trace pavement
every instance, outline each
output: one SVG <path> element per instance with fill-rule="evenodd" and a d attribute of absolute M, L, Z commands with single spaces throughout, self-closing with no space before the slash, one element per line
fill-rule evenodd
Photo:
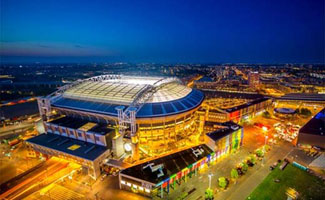
<path fill-rule="evenodd" d="M 27 155 L 27 149 L 25 143 L 21 143 L 17 145 L 16 149 L 12 150 L 10 146 L 6 144 L 0 144 L 0 151 L 1 149 L 0 156 L 0 184 L 1 184 L 18 175 L 24 172 L 42 162 L 40 159 L 34 158 L 28 158 Z M 4 155 L 8 153 L 12 154 L 11 155 L 10 157 Z"/>
<path fill-rule="evenodd" d="M 234 168 L 248 156 L 258 148 L 264 145 L 265 141 L 264 134 L 261 129 L 257 128 L 252 125 L 244 125 L 244 137 L 243 146 L 235 153 L 230 154 L 219 160 L 214 164 L 199 173 L 198 175 L 191 178 L 184 184 L 177 186 L 175 190 L 171 189 L 169 194 L 165 193 L 164 199 L 176 199 L 185 192 L 188 192 L 195 188 L 194 192 L 189 195 L 186 199 L 204 199 L 204 192 L 209 186 L 208 174 L 212 173 L 211 187 L 215 193 L 215 199 L 230 199 L 237 199 L 235 200 L 245 199 L 269 173 L 269 166 L 271 165 L 279 159 L 283 159 L 285 157 L 294 149 L 293 145 L 281 141 L 277 144 L 271 146 L 271 150 L 266 154 L 264 166 L 260 160 L 254 167 L 250 167 L 247 173 L 239 178 L 236 184 L 232 181 L 230 183 L 227 190 L 223 191 L 219 188 L 217 179 L 220 177 L 226 177 L 230 179 L 230 172 L 232 168 Z M 153 199 L 159 199 L 158 197 Z"/>

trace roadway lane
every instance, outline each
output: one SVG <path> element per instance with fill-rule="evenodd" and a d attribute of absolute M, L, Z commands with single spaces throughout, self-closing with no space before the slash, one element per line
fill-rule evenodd
<path fill-rule="evenodd" d="M 14 181 L 11 185 L 10 189 L 9 189 L 0 195 L 0 199 L 21 199 L 21 197 L 31 189 L 39 185 L 39 183 L 46 179 L 52 175 L 65 168 L 68 166 L 68 162 L 59 160 L 61 161 L 54 160 L 50 159 L 52 160 L 47 161 L 44 165 L 28 174 L 22 177 L 18 180 Z"/>

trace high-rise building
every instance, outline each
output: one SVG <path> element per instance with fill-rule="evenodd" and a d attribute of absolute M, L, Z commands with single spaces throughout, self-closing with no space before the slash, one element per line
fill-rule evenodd
<path fill-rule="evenodd" d="M 249 86 L 254 87 L 258 86 L 259 82 L 259 73 L 257 72 L 250 72 L 248 76 L 248 82 Z"/>

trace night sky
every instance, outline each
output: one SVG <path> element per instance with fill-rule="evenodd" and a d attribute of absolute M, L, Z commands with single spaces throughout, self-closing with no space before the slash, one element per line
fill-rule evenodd
<path fill-rule="evenodd" d="M 2 62 L 96 62 L 149 62 L 172 63 L 223 63 L 227 62 L 236 63 L 242 62 L 249 63 L 324 63 L 324 0 L 256 0 L 252 1 L 214 0 L 179 1 L 175 0 L 153 0 L 143 1 L 139 0 L 127 1 L 121 0 L 113 1 L 83 0 L 85 1 L 59 0 L 1 0 L 1 28 L 0 53 Z"/>

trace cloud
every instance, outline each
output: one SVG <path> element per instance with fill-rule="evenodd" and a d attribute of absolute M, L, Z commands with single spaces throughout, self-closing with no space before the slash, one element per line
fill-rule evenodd
<path fill-rule="evenodd" d="M 67 43 L 57 42 L 59 43 L 39 42 L 0 42 L 0 55 L 3 56 L 111 56 L 117 53 L 107 48 L 86 45 Z"/>

